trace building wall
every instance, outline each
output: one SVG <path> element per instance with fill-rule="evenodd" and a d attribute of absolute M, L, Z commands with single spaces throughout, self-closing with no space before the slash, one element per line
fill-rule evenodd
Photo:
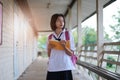
<path fill-rule="evenodd" d="M 0 45 L 0 80 L 13 80 L 18 78 L 24 71 L 32 62 L 37 56 L 37 45 L 36 47 L 37 42 L 36 38 L 30 24 L 29 25 L 29 20 L 25 17 L 20 8 L 14 2 L 14 0 L 0 0 L 3 4 L 3 20 L 2 37 L 2 45 Z"/>
<path fill-rule="evenodd" d="M 37 41 L 32 28 L 29 22 L 29 20 L 23 13 L 17 4 L 15 4 L 14 9 L 14 27 L 15 25 L 14 32 L 14 52 L 15 50 L 14 55 L 15 55 L 14 58 L 14 63 L 15 61 L 14 66 L 16 67 L 15 72 L 16 70 L 15 74 L 16 72 L 15 79 L 16 79 L 22 74 L 27 67 L 31 64 L 34 59 L 36 59 L 37 54 L 36 50 L 37 52 L 37 48 L 35 47 L 37 47 L 36 43 L 37 45 L 36 41 Z"/>
<path fill-rule="evenodd" d="M 14 29 L 13 22 L 13 0 L 0 0 L 3 4 L 3 22 L 2 29 L 3 27 L 2 32 L 2 45 L 0 45 L 0 80 L 6 80 L 10 79 L 8 80 L 13 80 L 13 33 L 14 35 L 13 27 Z"/>

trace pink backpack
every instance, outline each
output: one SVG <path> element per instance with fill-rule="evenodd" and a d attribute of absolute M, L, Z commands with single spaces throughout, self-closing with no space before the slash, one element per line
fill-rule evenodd
<path fill-rule="evenodd" d="M 73 51 L 73 55 L 71 57 L 72 63 L 75 65 L 77 61 L 77 57 L 74 53 Z M 70 40 L 69 32 L 67 31 L 65 31 L 65 34 L 66 40 Z M 52 39 L 53 34 L 50 34 L 48 38 L 48 39 Z"/>

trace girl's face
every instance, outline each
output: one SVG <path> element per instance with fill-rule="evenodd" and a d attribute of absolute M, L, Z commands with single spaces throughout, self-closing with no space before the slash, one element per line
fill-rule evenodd
<path fill-rule="evenodd" d="M 62 16 L 59 16 L 56 21 L 56 25 L 57 29 L 62 29 L 64 26 L 64 20 Z"/>

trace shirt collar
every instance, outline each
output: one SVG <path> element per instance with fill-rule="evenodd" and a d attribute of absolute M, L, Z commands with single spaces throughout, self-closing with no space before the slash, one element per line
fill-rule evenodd
<path fill-rule="evenodd" d="M 63 30 L 59 33 L 58 37 L 57 35 L 54 31 L 53 34 L 57 39 L 60 35 L 60 34 L 64 32 L 64 30 Z"/>

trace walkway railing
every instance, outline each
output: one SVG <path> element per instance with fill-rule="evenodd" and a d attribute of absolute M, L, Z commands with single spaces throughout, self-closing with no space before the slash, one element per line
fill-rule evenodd
<path fill-rule="evenodd" d="M 91 44 L 89 45 L 82 45 L 81 47 L 81 51 L 79 53 L 80 55 L 79 56 L 81 61 L 90 62 L 95 62 L 91 64 L 97 65 L 97 44 Z"/>
<path fill-rule="evenodd" d="M 102 59 L 102 64 L 104 64 L 104 62 L 115 65 L 116 67 L 115 66 L 115 71 L 113 71 L 120 74 L 120 42 L 113 42 L 111 43 L 104 43 L 104 48 L 103 55 L 104 57 Z M 106 56 L 109 55 L 109 56 L 107 59 Z M 113 55 L 113 60 L 112 58 Z"/>
<path fill-rule="evenodd" d="M 110 79 L 111 80 L 118 80 L 120 79 L 120 42 L 114 42 L 110 43 L 104 43 L 103 46 L 104 48 L 100 56 L 98 57 L 101 57 L 99 61 L 98 59 L 97 50 L 97 44 L 89 45 L 85 45 L 81 46 L 81 51 L 79 52 L 80 54 L 79 56 L 80 58 L 78 62 L 78 65 L 82 65 L 81 66 L 86 68 L 90 71 L 88 71 L 89 75 L 93 76 L 93 79 L 96 80 L 103 80 L 104 78 L 109 80 L 109 77 L 110 78 Z M 99 65 L 98 67 L 97 63 L 101 63 L 100 67 Z M 111 78 L 110 77 L 111 76 L 114 78 Z M 100 76 L 102 77 L 99 77 Z M 119 76 L 119 79 L 118 78 Z"/>

